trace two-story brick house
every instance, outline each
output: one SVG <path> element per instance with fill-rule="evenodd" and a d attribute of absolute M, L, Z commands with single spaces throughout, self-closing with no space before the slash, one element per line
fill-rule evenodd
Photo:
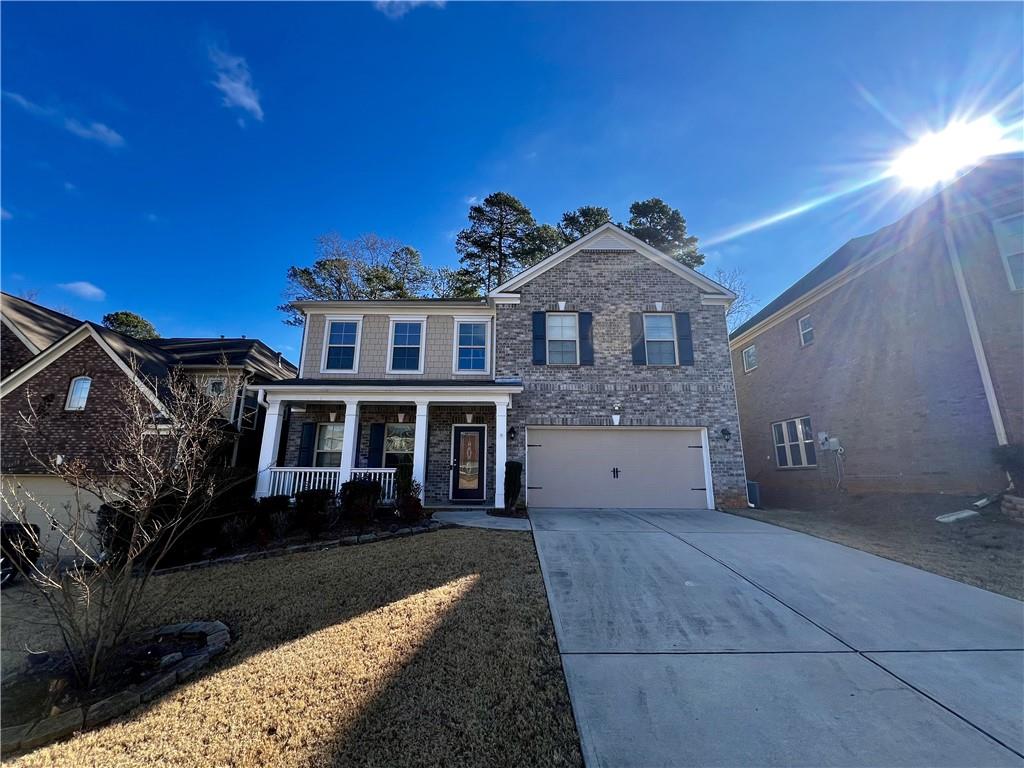
<path fill-rule="evenodd" d="M 727 290 L 608 223 L 477 300 L 297 302 L 305 318 L 299 377 L 258 388 L 267 408 L 257 495 L 284 493 L 324 485 L 336 487 L 353 475 L 379 479 L 392 495 L 394 467 L 409 462 L 428 505 L 503 505 L 505 459 L 524 462 L 527 503 L 536 507 L 651 508 L 738 506 L 746 503 L 741 443 L 724 312 L 734 296 Z"/>
<path fill-rule="evenodd" d="M 748 479 L 759 482 L 764 505 L 803 507 L 842 504 L 852 494 L 945 494 L 965 496 L 1003 491 L 1008 480 L 992 460 L 995 445 L 1024 441 L 1024 161 L 1017 156 L 988 160 L 887 228 L 849 242 L 732 333 L 730 342 L 735 369 Z"/>

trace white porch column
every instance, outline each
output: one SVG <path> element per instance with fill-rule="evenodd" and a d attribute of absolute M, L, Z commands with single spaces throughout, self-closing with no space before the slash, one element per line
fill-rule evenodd
<path fill-rule="evenodd" d="M 496 427 L 495 432 L 495 466 L 494 470 L 495 486 L 495 498 L 494 505 L 496 509 L 502 509 L 505 505 L 504 485 L 505 479 L 505 465 L 507 457 L 507 439 L 506 435 L 508 402 L 504 400 L 495 400 L 496 413 L 495 418 Z"/>
<path fill-rule="evenodd" d="M 423 400 L 416 400 L 415 428 L 413 458 L 413 479 L 421 485 L 420 499 L 425 502 L 425 483 L 426 455 L 428 420 L 427 421 L 429 401 Z"/>
<path fill-rule="evenodd" d="M 268 399 L 268 403 L 262 435 L 260 453 L 257 467 L 258 473 L 256 493 L 257 498 L 268 496 L 270 491 L 271 474 L 269 470 L 276 462 L 283 418 L 283 408 L 280 400 Z"/>
<path fill-rule="evenodd" d="M 355 467 L 358 448 L 356 441 L 359 419 L 359 401 L 355 399 L 345 399 L 345 408 L 343 430 L 343 437 L 340 480 L 343 483 L 351 479 L 351 471 Z"/>

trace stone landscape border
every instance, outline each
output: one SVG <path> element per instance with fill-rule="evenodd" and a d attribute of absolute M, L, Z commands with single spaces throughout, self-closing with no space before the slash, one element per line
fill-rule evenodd
<path fill-rule="evenodd" d="M 77 731 L 92 728 L 122 715 L 141 704 L 153 699 L 194 675 L 196 671 L 206 666 L 213 657 L 223 652 L 231 640 L 229 628 L 221 621 L 197 621 L 179 623 L 145 631 L 132 637 L 133 641 L 144 643 L 159 638 L 200 639 L 205 640 L 202 649 L 187 656 L 180 652 L 169 654 L 161 660 L 161 668 L 149 679 L 86 706 L 81 706 L 20 725 L 3 728 L 0 733 L 3 754 L 7 755 L 14 751 L 35 748 L 66 737 Z"/>
<path fill-rule="evenodd" d="M 154 575 L 163 575 L 220 565 L 253 561 L 290 554 L 325 550 L 343 546 L 371 543 L 430 532 L 445 528 L 458 527 L 449 523 L 430 520 L 416 525 L 399 528 L 394 531 L 385 531 L 356 535 L 333 539 L 324 539 L 298 544 L 276 547 L 173 566 L 156 570 Z"/>

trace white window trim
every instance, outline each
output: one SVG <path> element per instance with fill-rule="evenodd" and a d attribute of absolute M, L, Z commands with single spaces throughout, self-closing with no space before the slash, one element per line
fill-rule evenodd
<path fill-rule="evenodd" d="M 572 367 L 571 366 L 580 366 L 580 337 L 579 316 L 578 312 L 559 311 L 545 313 L 545 365 Z M 574 318 L 576 335 L 575 340 L 575 348 L 576 354 L 574 363 L 551 363 L 550 346 L 551 339 L 548 331 L 547 320 L 552 316 L 570 316 Z M 566 341 L 569 339 L 557 340 L 560 341 Z"/>
<path fill-rule="evenodd" d="M 486 376 L 491 369 L 491 325 L 490 318 L 455 316 L 453 320 L 453 361 L 452 368 L 453 374 L 463 376 Z M 459 348 L 459 326 L 464 323 L 485 324 L 485 361 L 484 368 L 477 370 L 462 370 L 458 368 Z"/>
<path fill-rule="evenodd" d="M 65 405 L 65 410 L 79 412 L 85 410 L 91 390 L 91 377 L 83 375 L 73 378 L 69 385 Z M 85 401 L 80 408 L 72 408 L 71 405 L 72 398 L 76 384 L 80 381 L 85 381 L 89 383 L 89 389 L 86 394 Z"/>
<path fill-rule="evenodd" d="M 423 374 L 426 348 L 427 319 L 425 315 L 414 316 L 408 315 L 389 316 L 388 342 L 386 368 L 387 374 L 406 375 L 412 375 Z M 394 338 L 395 325 L 399 323 L 419 323 L 421 327 L 420 340 L 420 353 L 418 357 L 418 370 L 396 370 L 392 368 L 393 360 Z"/>
<path fill-rule="evenodd" d="M 812 322 L 809 329 L 803 329 L 803 323 L 805 320 L 810 321 L 811 316 L 810 313 L 798 318 L 797 327 L 798 325 L 798 334 L 801 348 L 811 345 L 814 341 L 813 336 L 810 341 L 804 341 L 804 333 L 809 330 L 813 335 L 814 327 Z"/>
<path fill-rule="evenodd" d="M 758 361 L 755 361 L 753 366 L 748 367 L 747 362 L 746 352 L 751 349 L 754 349 L 756 354 L 756 344 L 752 344 L 745 348 L 741 351 L 741 360 L 745 374 L 757 369 L 758 365 Z"/>
<path fill-rule="evenodd" d="M 995 224 L 1017 218 L 1021 218 L 1021 214 L 1016 213 L 1008 216 L 998 218 L 993 220 L 992 224 L 993 230 L 993 236 L 996 241 L 996 247 L 999 253 L 1007 276 L 1008 284 L 1012 292 L 1020 292 L 1024 291 L 1024 285 L 1015 285 L 1014 276 L 1009 264 L 1009 257 L 1018 253 L 1006 253 L 1000 246 L 995 230 Z"/>
<path fill-rule="evenodd" d="M 807 463 L 806 442 L 814 441 L 814 436 L 803 436 L 803 419 L 810 419 L 809 415 L 804 415 L 771 423 L 771 433 L 774 458 L 776 469 L 783 470 L 797 470 L 818 467 L 817 461 L 811 463 Z M 790 422 L 796 422 L 799 438 L 798 443 L 802 464 L 798 465 L 789 464 L 781 467 L 778 462 L 778 448 L 780 444 L 775 441 L 774 426 L 782 425 L 783 437 L 784 441 L 781 445 L 785 446 L 787 453 L 787 458 L 791 460 L 791 453 L 788 448 L 794 444 L 788 441 L 788 432 L 786 426 Z"/>
<path fill-rule="evenodd" d="M 322 427 L 327 426 L 339 426 L 344 428 L 344 421 L 339 422 L 318 422 L 317 429 L 314 440 L 313 453 L 313 468 L 328 469 L 340 468 L 344 462 L 344 444 L 340 451 L 323 451 L 318 448 L 319 444 L 319 437 Z M 331 466 L 318 466 L 317 461 L 318 453 L 339 453 L 339 462 L 337 467 Z"/>
<path fill-rule="evenodd" d="M 646 360 L 645 364 L 652 367 L 678 367 L 680 358 L 678 344 L 678 332 L 676 326 L 676 318 L 674 313 L 666 312 L 643 312 L 644 351 Z M 646 319 L 650 316 L 665 316 L 671 318 L 672 328 L 672 339 L 674 354 L 674 362 L 670 364 L 664 364 L 650 363 L 650 357 L 647 345 L 650 340 L 647 333 Z M 663 342 L 667 340 L 653 340 L 657 342 Z"/>
<path fill-rule="evenodd" d="M 358 373 L 361 344 L 361 332 L 363 321 L 363 315 L 327 315 L 324 319 L 324 325 L 322 339 L 322 350 L 320 366 L 320 374 L 354 374 Z M 330 326 L 331 322 L 354 322 L 356 326 L 356 335 L 353 362 L 353 369 L 330 369 L 326 367 L 329 346 Z"/>

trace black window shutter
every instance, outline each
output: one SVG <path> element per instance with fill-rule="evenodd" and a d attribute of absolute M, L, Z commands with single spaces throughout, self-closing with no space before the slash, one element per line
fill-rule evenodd
<path fill-rule="evenodd" d="M 580 347 L 580 365 L 587 366 L 594 366 L 592 326 L 592 313 L 588 312 L 578 312 Z"/>
<path fill-rule="evenodd" d="M 298 459 L 297 466 L 304 467 L 309 467 L 313 466 L 317 424 L 314 422 L 304 422 L 302 425 Z"/>
<path fill-rule="evenodd" d="M 368 466 L 376 468 L 383 467 L 383 452 L 385 432 L 385 424 L 381 423 L 375 423 L 370 425 L 369 449 L 368 460 Z"/>
<path fill-rule="evenodd" d="M 634 365 L 646 365 L 646 353 L 643 320 L 643 313 L 634 313 L 629 314 L 630 324 L 632 355 L 632 360 Z"/>
<path fill-rule="evenodd" d="M 542 311 L 536 311 L 532 313 L 532 336 L 533 364 L 538 365 L 546 365 L 546 313 Z"/>
<path fill-rule="evenodd" d="M 676 326 L 679 354 L 679 364 L 685 366 L 690 366 L 694 365 L 694 361 L 692 335 L 689 313 L 679 311 L 676 315 Z"/>

